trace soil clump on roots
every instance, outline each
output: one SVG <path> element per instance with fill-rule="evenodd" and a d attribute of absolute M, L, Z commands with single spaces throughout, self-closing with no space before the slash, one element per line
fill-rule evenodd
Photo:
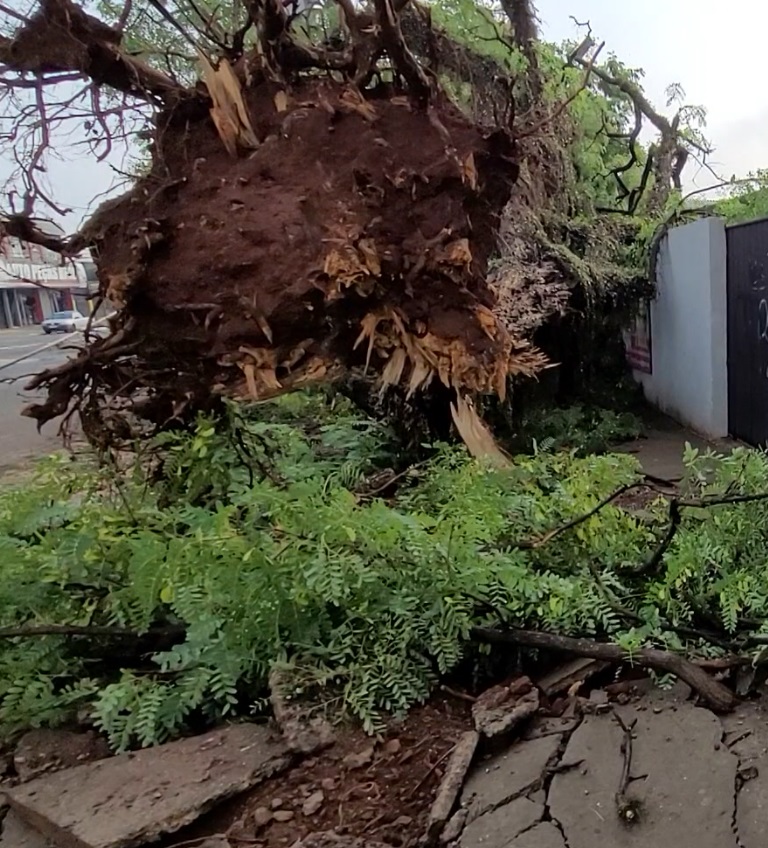
<path fill-rule="evenodd" d="M 41 375 L 36 384 L 49 386 L 49 400 L 28 410 L 40 423 L 65 412 L 74 397 L 82 412 L 123 396 L 133 398 L 133 410 L 157 423 L 178 415 L 185 406 L 198 408 L 217 396 L 261 399 L 308 383 L 338 379 L 356 368 L 378 374 L 382 382 L 415 393 L 438 381 L 450 389 L 505 395 L 508 376 L 534 374 L 545 358 L 495 316 L 496 297 L 486 280 L 500 219 L 518 172 L 513 141 L 508 129 L 476 126 L 440 93 L 424 109 L 388 84 L 362 91 L 346 84 L 313 78 L 285 87 L 263 80 L 234 93 L 234 108 L 241 108 L 250 124 L 247 145 L 229 143 L 216 105 L 195 115 L 188 102 L 165 111 L 158 119 L 149 174 L 128 194 L 102 208 L 89 225 L 104 295 L 120 309 L 117 334 L 95 344 L 62 371 Z"/>

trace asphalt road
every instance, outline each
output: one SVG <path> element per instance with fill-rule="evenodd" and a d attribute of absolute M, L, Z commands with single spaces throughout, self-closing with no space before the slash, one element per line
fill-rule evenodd
<path fill-rule="evenodd" d="M 51 422 L 38 434 L 35 420 L 21 417 L 21 411 L 26 404 L 34 400 L 36 396 L 24 391 L 24 386 L 30 376 L 40 371 L 63 362 L 71 352 L 57 348 L 37 352 L 37 349 L 58 340 L 63 345 L 72 344 L 72 340 L 65 341 L 65 335 L 45 335 L 39 327 L 0 331 L 0 471 L 25 464 L 32 458 L 52 452 L 61 447 L 61 440 L 57 435 L 57 422 Z M 11 365 L 13 360 L 26 354 L 32 354 L 27 360 Z"/>

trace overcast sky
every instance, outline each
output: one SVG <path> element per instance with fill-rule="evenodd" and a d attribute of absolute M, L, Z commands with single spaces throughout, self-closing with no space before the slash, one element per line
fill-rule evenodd
<path fill-rule="evenodd" d="M 706 106 L 708 113 L 707 135 L 717 150 L 709 161 L 727 178 L 734 174 L 740 177 L 757 168 L 768 167 L 768 98 L 764 81 L 768 76 L 764 69 L 768 28 L 768 4 L 755 0 L 731 0 L 726 4 L 712 0 L 536 0 L 545 38 L 556 41 L 580 37 L 570 16 L 591 22 L 595 39 L 606 42 L 605 53 L 613 52 L 628 65 L 645 69 L 645 89 L 656 106 L 664 107 L 666 87 L 675 82 L 683 85 L 688 103 Z M 109 188 L 114 177 L 108 167 L 80 161 L 64 163 L 52 162 L 49 174 L 57 197 L 75 210 L 66 222 L 70 229 L 76 227 L 93 197 Z M 710 173 L 696 173 L 695 164 L 687 174 L 687 181 L 698 188 L 714 181 Z"/>
<path fill-rule="evenodd" d="M 665 89 L 672 83 L 680 83 L 685 90 L 687 103 L 706 106 L 708 114 L 706 134 L 716 149 L 710 162 L 727 178 L 746 175 L 749 171 L 768 167 L 768 100 L 763 63 L 767 57 L 768 5 L 760 0 L 732 0 L 726 3 L 709 0 L 536 0 L 545 38 L 556 41 L 579 36 L 571 17 L 590 21 L 596 41 L 606 41 L 605 52 L 614 52 L 626 65 L 645 69 L 644 86 L 653 103 L 661 108 L 665 105 Z M 686 175 L 700 186 L 712 184 L 713 178 L 706 174 L 695 175 L 695 168 Z"/>

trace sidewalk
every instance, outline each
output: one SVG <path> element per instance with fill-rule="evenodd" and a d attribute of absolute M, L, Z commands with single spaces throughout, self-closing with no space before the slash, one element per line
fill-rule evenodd
<path fill-rule="evenodd" d="M 637 457 L 645 473 L 652 477 L 671 482 L 678 482 L 684 476 L 684 468 L 682 460 L 686 442 L 702 451 L 713 450 L 719 453 L 727 453 L 739 446 L 738 442 L 728 439 L 710 441 L 693 433 L 665 416 L 654 415 L 647 420 L 647 426 L 642 437 L 636 441 L 622 445 L 615 449 L 619 452 L 631 453 Z"/>

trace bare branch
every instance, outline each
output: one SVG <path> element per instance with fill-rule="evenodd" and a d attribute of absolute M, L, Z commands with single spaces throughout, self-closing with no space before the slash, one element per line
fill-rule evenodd
<path fill-rule="evenodd" d="M 184 89 L 168 77 L 120 50 L 121 33 L 88 14 L 70 0 L 40 0 L 40 10 L 23 24 L 12 38 L 0 37 L 0 63 L 20 73 L 31 73 L 39 75 L 76 72 L 88 77 L 98 84 L 103 84 L 143 99 L 156 100 L 167 103 L 189 95 Z"/>

